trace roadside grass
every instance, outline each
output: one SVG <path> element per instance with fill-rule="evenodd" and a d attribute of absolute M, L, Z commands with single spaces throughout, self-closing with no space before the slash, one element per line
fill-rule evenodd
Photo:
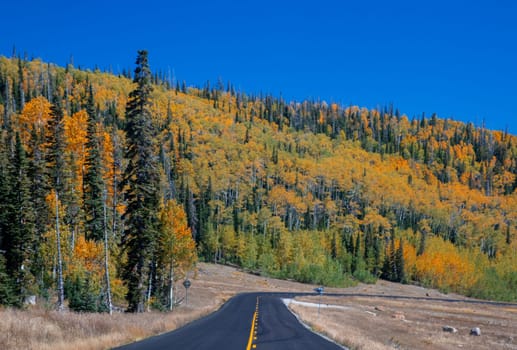
<path fill-rule="evenodd" d="M 218 309 L 224 302 L 237 293 L 255 291 L 300 291 L 304 292 L 311 291 L 314 286 L 251 275 L 227 266 L 199 263 L 195 276 L 190 276 L 192 283 L 188 297 L 188 305 L 182 304 L 172 312 L 153 311 L 140 314 L 133 314 L 117 312 L 112 315 L 93 313 L 58 312 L 46 309 L 42 306 L 31 307 L 25 310 L 15 309 L 0 309 L 0 350 L 98 350 L 111 348 L 176 329 L 192 321 L 200 318 Z M 184 289 L 179 282 L 177 292 L 180 299 L 184 297 Z"/>
<path fill-rule="evenodd" d="M 45 350 L 63 350 L 67 349 L 86 350 L 107 349 L 168 331 L 182 326 L 213 311 L 222 303 L 222 299 L 217 300 L 212 299 L 210 305 L 199 308 L 180 308 L 171 313 L 152 312 L 140 314 L 115 313 L 111 316 L 107 314 L 62 312 L 39 309 L 23 310 L 9 309 L 0 311 L 0 342 L 3 350 L 18 349 Z"/>

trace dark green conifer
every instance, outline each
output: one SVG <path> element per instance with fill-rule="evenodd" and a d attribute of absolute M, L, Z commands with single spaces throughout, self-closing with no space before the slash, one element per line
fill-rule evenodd
<path fill-rule="evenodd" d="M 13 282 L 10 276 L 7 274 L 5 264 L 5 259 L 1 251 L 0 253 L 0 305 L 10 306 L 19 305 L 19 299 L 14 291 Z"/>
<path fill-rule="evenodd" d="M 97 128 L 98 124 L 97 114 L 95 110 L 92 88 L 90 84 L 86 110 L 88 115 L 87 124 L 87 136 L 86 149 L 87 153 L 85 161 L 86 170 L 84 178 L 84 208 L 86 220 L 85 230 L 86 238 L 98 241 L 103 240 L 103 200 L 104 182 L 102 176 L 102 168 L 100 152 L 100 148 Z"/>
<path fill-rule="evenodd" d="M 50 133 L 48 141 L 49 146 L 48 159 L 50 170 L 50 175 L 54 188 L 60 197 L 63 195 L 65 186 L 64 179 L 65 181 L 65 169 L 66 165 L 65 154 L 64 118 L 61 102 L 61 98 L 56 94 L 53 98 L 51 109 L 51 118 L 49 122 L 49 129 Z"/>
<path fill-rule="evenodd" d="M 405 273 L 405 263 L 404 259 L 403 242 L 402 238 L 400 238 L 399 241 L 399 246 L 396 252 L 395 257 L 395 261 L 397 268 L 397 282 L 406 283 L 407 283 L 407 279 Z"/>
<path fill-rule="evenodd" d="M 126 297 L 128 304 L 128 312 L 143 312 L 147 296 L 147 289 L 150 278 L 150 267 L 154 257 L 157 232 L 157 216 L 159 204 L 159 185 L 160 177 L 157 158 L 155 154 L 155 133 L 151 118 L 151 74 L 146 51 L 139 51 L 136 63 L 134 82 L 137 86 L 130 94 L 126 109 L 126 133 L 127 141 L 125 157 L 128 161 L 121 184 L 121 188 L 126 188 L 125 198 L 127 205 L 124 217 L 126 223 L 123 242 L 127 258 L 123 274 L 128 290 Z"/>
<path fill-rule="evenodd" d="M 16 132 L 14 153 L 11 162 L 11 176 L 12 182 L 10 199 L 12 206 L 12 212 L 10 220 L 11 241 L 12 245 L 6 254 L 8 261 L 8 266 L 13 267 L 12 276 L 16 284 L 17 293 L 23 298 L 33 290 L 33 277 L 31 273 L 32 263 L 34 257 L 34 243 L 35 239 L 34 224 L 34 214 L 30 194 L 30 181 L 28 175 L 28 162 L 26 157 L 26 153 L 21 142 L 20 136 Z"/>

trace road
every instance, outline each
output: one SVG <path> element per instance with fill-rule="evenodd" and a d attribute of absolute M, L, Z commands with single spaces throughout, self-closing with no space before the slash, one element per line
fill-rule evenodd
<path fill-rule="evenodd" d="M 116 349 L 123 350 L 165 350 L 170 349 L 223 350 L 247 350 L 258 349 L 277 350 L 301 349 L 308 350 L 315 349 L 322 350 L 339 349 L 343 348 L 311 332 L 303 326 L 282 302 L 282 298 L 292 298 L 303 295 L 316 295 L 312 293 L 249 293 L 235 296 L 226 303 L 216 312 L 208 316 L 193 322 L 180 329 L 121 347 Z M 394 300 L 401 299 L 429 301 L 437 301 L 454 303 L 488 304 L 502 306 L 517 306 L 515 303 L 497 302 L 477 300 L 419 297 L 388 295 L 375 295 L 356 293 L 324 293 L 328 296 L 345 297 L 361 297 L 390 299 Z"/>
<path fill-rule="evenodd" d="M 290 297 L 294 295 L 271 293 L 251 293 L 238 295 L 229 300 L 220 310 L 206 317 L 191 323 L 177 330 L 124 346 L 116 349 L 123 350 L 157 350 L 180 349 L 213 350 L 247 350 L 252 349 L 263 350 L 287 350 L 291 349 L 318 350 L 334 350 L 343 348 L 319 336 L 305 328 L 287 308 L 282 301 L 280 297 Z"/>

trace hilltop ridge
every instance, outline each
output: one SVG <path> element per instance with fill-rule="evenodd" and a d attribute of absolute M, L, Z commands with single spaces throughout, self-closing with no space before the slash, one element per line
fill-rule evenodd
<path fill-rule="evenodd" d="M 517 191 L 517 136 L 439 117 L 411 119 L 391 107 L 376 110 L 316 101 L 290 102 L 271 96 L 249 96 L 228 84 L 195 88 L 180 84 L 173 86 L 155 74 L 150 109 L 159 147 L 154 152 L 161 166 L 161 198 L 175 200 L 184 210 L 200 259 L 235 264 L 264 274 L 306 282 L 343 286 L 359 281 L 371 282 L 380 277 L 397 282 L 413 282 L 483 298 L 517 301 Z M 38 160 L 35 146 L 38 129 L 48 134 L 53 94 L 61 97 L 64 113 L 66 166 L 69 196 L 63 199 L 65 239 L 69 239 L 67 276 L 85 276 L 85 271 L 93 271 L 93 290 L 103 285 L 99 267 L 87 263 L 98 258 L 76 250 L 84 235 L 83 202 L 83 177 L 87 153 L 85 108 L 90 84 L 99 122 L 103 179 L 107 185 L 108 214 L 112 236 L 113 272 L 118 277 L 118 265 L 125 257 L 117 248 L 125 205 L 114 183 L 126 164 L 121 154 L 125 146 L 125 110 L 129 93 L 134 87 L 130 77 L 59 67 L 36 60 L 29 61 L 0 57 L 0 113 L 3 117 L 0 167 L 5 172 L 14 159 L 9 147 L 18 131 L 29 162 L 34 167 Z M 41 262 L 39 288 L 52 290 L 53 249 L 51 216 L 43 206 L 38 217 L 43 217 L 38 240 L 46 254 Z M 126 291 L 120 280 L 114 279 L 114 293 L 119 302 Z M 161 292 L 166 281 L 155 281 Z M 186 273 L 179 268 L 177 280 Z"/>

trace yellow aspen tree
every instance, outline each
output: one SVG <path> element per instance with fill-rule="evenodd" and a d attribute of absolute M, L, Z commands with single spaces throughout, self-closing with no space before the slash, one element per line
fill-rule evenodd
<path fill-rule="evenodd" d="M 168 289 L 168 307 L 171 311 L 175 304 L 174 285 L 175 281 L 181 278 L 195 264 L 197 257 L 195 247 L 195 243 L 192 238 L 191 231 L 188 225 L 186 214 L 182 206 L 177 203 L 173 200 L 168 200 L 163 207 L 159 215 L 160 224 L 159 251 L 160 262 L 165 271 L 169 282 Z"/>
<path fill-rule="evenodd" d="M 44 96 L 39 96 L 26 103 L 19 117 L 18 121 L 21 138 L 23 143 L 27 145 L 32 131 L 39 131 L 46 128 L 47 124 L 51 117 L 51 104 Z"/>

